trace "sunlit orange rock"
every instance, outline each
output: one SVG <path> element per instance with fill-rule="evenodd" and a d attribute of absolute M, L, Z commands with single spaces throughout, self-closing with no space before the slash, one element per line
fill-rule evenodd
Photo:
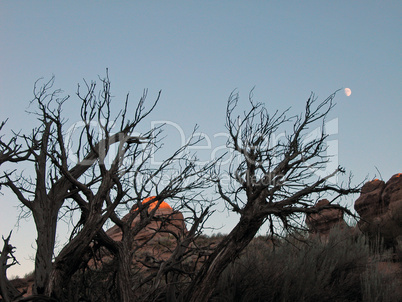
<path fill-rule="evenodd" d="M 165 209 L 167 209 L 172 210 L 172 209 L 169 204 L 164 201 L 163 201 L 158 205 L 158 200 L 156 200 L 152 202 L 151 201 L 156 198 L 153 196 L 152 196 L 143 200 L 142 204 L 148 204 L 146 203 L 150 202 L 152 203 L 149 206 L 148 212 L 152 211 L 156 206 L 158 206 L 158 210 Z"/>
<path fill-rule="evenodd" d="M 174 211 L 168 203 L 164 201 L 162 201 L 155 212 L 154 217 L 151 222 L 138 233 L 135 238 L 137 240 L 144 240 L 152 236 L 159 237 L 164 236 L 168 233 L 172 233 L 178 235 L 183 232 L 186 232 L 186 228 L 182 212 Z M 106 231 L 106 234 L 114 240 L 119 242 L 122 238 L 122 232 L 120 228 L 116 225 Z M 158 200 L 156 200 L 150 204 L 148 209 L 148 213 L 151 213 L 158 204 Z M 137 209 L 125 215 L 122 219 L 124 221 L 128 221 L 130 217 Z M 140 217 L 138 216 L 132 221 L 131 226 L 134 227 L 140 221 Z M 142 203 L 145 204 L 152 200 L 154 198 L 153 196 L 145 199 Z"/>
<path fill-rule="evenodd" d="M 385 205 L 389 205 L 399 200 L 402 200 L 402 174 L 400 173 L 391 177 L 389 181 L 386 184 L 386 186 L 382 194 L 381 198 Z"/>
<path fill-rule="evenodd" d="M 146 262 L 149 255 L 156 261 L 160 261 L 168 259 L 172 251 L 177 244 L 176 238 L 183 237 L 187 232 L 184 217 L 182 213 L 174 210 L 167 202 L 163 201 L 160 203 L 156 200 L 150 204 L 147 204 L 156 197 L 148 197 L 141 203 L 148 207 L 148 213 L 150 214 L 156 209 L 153 216 L 147 225 L 139 230 L 134 236 L 133 247 L 137 251 L 133 259 L 133 263 L 138 267 L 142 267 L 142 263 Z M 92 259 L 89 261 L 88 266 L 93 267 L 101 266 L 103 262 L 109 262 L 114 258 L 107 250 L 102 248 L 101 253 L 102 262 Z M 116 224 L 105 232 L 112 239 L 120 242 L 123 238 L 122 230 Z M 134 215 L 138 214 L 138 207 L 124 216 L 122 220 L 126 222 Z M 131 227 L 134 228 L 140 221 L 140 215 L 138 215 L 132 220 Z"/>

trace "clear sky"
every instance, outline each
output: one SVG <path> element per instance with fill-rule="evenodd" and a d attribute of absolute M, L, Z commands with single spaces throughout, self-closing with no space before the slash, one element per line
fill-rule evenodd
<path fill-rule="evenodd" d="M 32 98 L 33 84 L 38 78 L 56 76 L 55 86 L 74 96 L 78 84 L 83 78 L 91 80 L 104 75 L 108 67 L 115 100 L 122 100 L 128 91 L 133 101 L 138 100 L 144 88 L 148 88 L 150 101 L 162 89 L 162 99 L 151 118 L 155 121 L 165 120 L 178 125 L 188 136 L 196 123 L 211 139 L 214 147 L 222 145 L 222 139 L 213 135 L 224 131 L 226 100 L 232 90 L 237 88 L 245 104 L 250 90 L 255 86 L 254 96 L 271 110 L 291 108 L 293 113 L 299 113 L 312 90 L 321 100 L 339 88 L 349 87 L 353 93 L 348 97 L 340 90 L 335 99 L 337 104 L 330 117 L 337 120 L 339 126 L 330 138 L 338 144 L 337 154 L 339 163 L 354 174 L 356 183 L 368 176 L 372 179 L 380 171 L 385 181 L 395 173 L 402 172 L 401 150 L 402 76 L 401 51 L 402 23 L 402 1 L 396 1 L 162 1 L 0 1 L 0 121 L 10 117 L 6 130 L 31 129 L 35 123 L 24 111 Z M 27 258 L 34 256 L 34 227 L 31 221 L 22 222 L 19 229 L 15 227 L 18 203 L 8 192 L 1 196 L 0 231 L 3 236 L 14 228 L 12 242 L 16 247 L 21 266 L 11 270 L 11 274 L 20 274 L 33 269 L 33 262 Z M 171 125 L 172 141 L 180 142 L 179 131 Z M 71 124 L 79 118 L 69 115 Z M 66 107 L 66 115 L 74 109 Z M 224 226 L 221 231 L 228 231 L 229 227 Z"/>

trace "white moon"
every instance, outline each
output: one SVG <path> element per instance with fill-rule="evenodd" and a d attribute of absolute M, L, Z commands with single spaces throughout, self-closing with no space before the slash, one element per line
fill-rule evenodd
<path fill-rule="evenodd" d="M 352 93 L 350 88 L 345 88 L 344 91 L 346 96 L 350 96 L 351 94 Z"/>

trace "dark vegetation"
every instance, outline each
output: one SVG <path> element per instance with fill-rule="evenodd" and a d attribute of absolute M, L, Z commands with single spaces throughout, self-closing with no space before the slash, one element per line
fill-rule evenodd
<path fill-rule="evenodd" d="M 261 236 L 254 238 L 240 256 L 224 270 L 209 301 L 213 302 L 250 301 L 353 301 L 399 301 L 401 290 L 394 274 L 380 269 L 380 265 L 387 267 L 395 264 L 392 251 L 384 249 L 380 241 L 370 247 L 363 235 L 354 235 L 345 230 L 333 229 L 330 234 L 329 238 L 323 241 L 318 237 L 309 237 L 308 233 L 290 234 L 284 238 L 277 238 L 273 241 L 271 237 Z M 121 301 L 119 290 L 116 280 L 116 261 L 110 261 L 97 268 L 86 267 L 76 272 L 66 288 L 64 293 L 66 301 Z M 168 301 L 166 283 L 164 283 L 158 292 L 152 292 L 152 286 L 136 287 L 136 301 Z M 203 245 L 208 242 L 213 247 L 226 236 L 221 234 L 210 237 L 201 235 L 197 240 Z M 141 284 L 148 274 L 144 270 L 132 275 L 130 286 Z M 184 278 L 180 280 L 182 287 L 191 282 L 191 278 Z M 20 288 L 24 285 L 21 280 L 13 280 L 12 283 Z M 156 244 L 153 248 L 164 249 L 164 244 Z"/>
<path fill-rule="evenodd" d="M 394 276 L 379 270 L 378 266 L 380 263 L 392 265 L 393 261 L 390 252 L 383 249 L 372 250 L 366 242 L 365 237 L 360 235 L 356 237 L 336 229 L 331 232 L 328 242 L 322 242 L 318 237 L 308 239 L 298 236 L 289 236 L 276 242 L 276 247 L 264 237 L 255 238 L 239 259 L 227 267 L 221 277 L 211 301 L 399 301 L 400 295 L 399 283 Z"/>

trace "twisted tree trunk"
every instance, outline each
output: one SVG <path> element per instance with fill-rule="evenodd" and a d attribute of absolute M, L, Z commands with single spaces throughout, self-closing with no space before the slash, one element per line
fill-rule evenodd
<path fill-rule="evenodd" d="M 221 274 L 227 266 L 235 260 L 254 237 L 264 222 L 264 215 L 254 216 L 256 215 L 242 215 L 239 222 L 224 240 L 220 242 L 220 243 L 215 250 L 207 260 L 196 277 L 187 290 L 186 293 L 185 301 L 194 302 L 207 302 L 213 293 L 215 286 L 219 279 Z"/>
<path fill-rule="evenodd" d="M 45 294 L 46 288 L 48 284 L 50 274 L 52 270 L 52 261 L 55 242 L 57 219 L 57 213 L 53 215 L 47 211 L 43 211 L 40 209 L 34 211 L 34 216 L 37 232 L 37 237 L 36 241 L 37 247 L 35 259 L 34 284 L 33 292 L 36 294 Z"/>
<path fill-rule="evenodd" d="M 11 231 L 10 234 L 5 240 L 3 236 L 4 243 L 3 248 L 1 252 L 0 259 L 0 293 L 4 302 L 9 302 L 13 301 L 17 298 L 23 294 L 18 291 L 11 283 L 7 278 L 6 272 L 9 267 L 13 265 L 18 263 L 13 254 L 14 248 L 9 242 L 11 235 Z M 11 263 L 8 262 L 9 259 L 13 259 Z"/>
<path fill-rule="evenodd" d="M 134 300 L 134 294 L 131 285 L 131 268 L 132 264 L 131 251 L 130 245 L 127 244 L 127 241 L 123 240 L 118 244 L 118 253 L 117 257 L 118 267 L 117 279 L 119 292 L 120 296 L 120 301 L 125 302 L 129 302 Z"/>

